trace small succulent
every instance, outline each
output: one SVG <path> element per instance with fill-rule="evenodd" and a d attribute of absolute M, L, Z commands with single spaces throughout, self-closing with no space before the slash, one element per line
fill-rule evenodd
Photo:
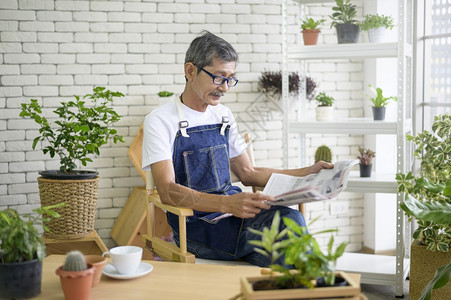
<path fill-rule="evenodd" d="M 315 163 L 319 161 L 331 162 L 332 160 L 332 155 L 331 150 L 328 146 L 324 145 L 318 147 L 315 153 Z"/>
<path fill-rule="evenodd" d="M 74 250 L 67 253 L 65 261 L 63 268 L 64 271 L 79 271 L 86 270 L 87 268 L 87 264 L 84 256 L 81 252 L 77 250 Z"/>

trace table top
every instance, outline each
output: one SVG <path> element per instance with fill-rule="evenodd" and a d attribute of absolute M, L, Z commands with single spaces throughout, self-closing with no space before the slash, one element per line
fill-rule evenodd
<path fill-rule="evenodd" d="M 90 299 L 185 299 L 203 299 L 207 294 L 209 299 L 228 299 L 232 298 L 240 293 L 239 277 L 259 276 L 262 268 L 251 266 L 239 266 L 196 264 L 142 260 L 153 265 L 153 270 L 148 274 L 138 278 L 125 280 L 108 278 L 104 273 L 98 286 L 91 288 Z M 59 276 L 55 274 L 55 270 L 64 263 L 65 255 L 50 255 L 44 259 L 41 294 L 36 299 L 64 299 Z"/>

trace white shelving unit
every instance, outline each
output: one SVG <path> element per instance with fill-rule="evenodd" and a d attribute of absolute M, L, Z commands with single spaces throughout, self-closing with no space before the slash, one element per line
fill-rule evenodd
<path fill-rule="evenodd" d="M 284 111 L 284 167 L 288 167 L 288 135 L 294 133 L 299 134 L 301 143 L 300 148 L 301 161 L 306 162 L 302 159 L 305 154 L 305 135 L 322 133 L 333 134 L 355 134 L 364 135 L 387 134 L 396 136 L 396 169 L 390 174 L 373 173 L 371 178 L 360 178 L 358 173 L 351 173 L 346 191 L 364 193 L 391 193 L 396 194 L 397 207 L 396 216 L 396 256 L 379 255 L 356 253 L 346 253 L 338 261 L 338 269 L 349 272 L 354 272 L 362 274 L 362 283 L 389 285 L 395 286 L 395 292 L 398 297 L 403 297 L 403 284 L 409 270 L 409 260 L 405 257 L 409 254 L 410 238 L 410 233 L 403 234 L 406 228 L 406 219 L 400 205 L 404 195 L 398 192 L 394 173 L 405 172 L 409 167 L 412 159 L 411 150 L 407 148 L 405 136 L 412 131 L 412 78 L 412 36 L 411 32 L 412 24 L 412 0 L 398 0 L 398 42 L 373 44 L 366 43 L 350 44 L 333 44 L 310 46 L 290 45 L 288 41 L 288 7 L 292 0 L 283 0 L 282 13 L 283 58 L 282 63 L 282 72 L 283 76 L 282 95 Z M 310 60 L 324 60 L 366 58 L 387 58 L 385 57 L 397 58 L 398 72 L 393 78 L 397 81 L 397 114 L 396 121 L 374 121 L 368 118 L 356 118 L 340 119 L 329 122 L 318 122 L 308 116 L 299 120 L 289 120 L 288 77 L 288 63 L 303 63 Z M 336 2 L 332 0 L 293 0 L 299 5 L 327 2 Z"/>

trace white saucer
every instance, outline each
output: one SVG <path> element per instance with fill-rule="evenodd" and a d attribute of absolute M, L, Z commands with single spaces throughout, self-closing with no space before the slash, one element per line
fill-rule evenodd
<path fill-rule="evenodd" d="M 140 277 L 145 275 L 149 273 L 153 270 L 153 266 L 149 263 L 141 262 L 138 268 L 134 274 L 130 274 L 126 275 L 122 274 L 119 274 L 113 265 L 109 263 L 104 267 L 103 272 L 106 276 L 117 279 L 131 279 Z"/>

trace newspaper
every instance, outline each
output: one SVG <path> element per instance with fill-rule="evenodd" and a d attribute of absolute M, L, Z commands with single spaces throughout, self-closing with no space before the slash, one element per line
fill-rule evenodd
<path fill-rule="evenodd" d="M 268 204 L 273 205 L 277 205 L 288 206 L 296 204 L 333 199 L 346 188 L 348 177 L 351 170 L 354 165 L 358 164 L 359 160 L 349 160 L 334 162 L 334 168 L 330 169 L 321 169 L 318 173 L 309 175 L 304 177 L 299 177 L 275 173 L 272 174 L 262 193 L 273 196 L 276 201 L 269 201 Z"/>

